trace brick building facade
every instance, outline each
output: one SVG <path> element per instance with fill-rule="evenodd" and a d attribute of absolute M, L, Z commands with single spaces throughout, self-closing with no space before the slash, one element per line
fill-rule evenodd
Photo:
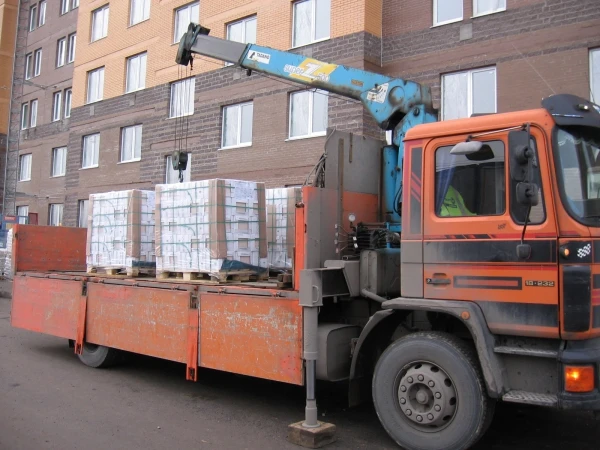
<path fill-rule="evenodd" d="M 254 73 L 250 76 L 238 68 L 205 58 L 196 58 L 193 73 L 174 64 L 179 19 L 199 14 L 200 21 L 215 36 L 232 38 L 243 25 L 245 31 L 236 38 L 250 37 L 262 45 L 293 51 L 316 58 L 384 73 L 431 85 L 441 118 L 460 117 L 480 112 L 499 112 L 538 107 L 542 97 L 561 91 L 587 97 L 600 90 L 600 4 L 597 0 L 415 0 L 270 0 L 200 1 L 199 9 L 187 0 L 108 2 L 82 0 L 79 8 L 77 56 L 73 76 L 73 110 L 63 135 L 49 132 L 47 139 L 68 139 L 62 224 L 77 225 L 90 193 L 129 188 L 149 188 L 169 180 L 168 157 L 180 145 L 191 151 L 190 179 L 224 177 L 265 181 L 269 187 L 301 184 L 322 153 L 325 136 L 314 124 L 297 135 L 291 124 L 308 122 L 289 107 L 303 87 Z M 358 102 L 331 95 L 327 99 L 327 127 L 383 137 Z M 174 85 L 179 79 L 193 79 L 193 109 L 173 101 L 178 91 L 192 84 Z M 239 118 L 240 128 L 230 130 L 229 112 L 241 112 L 244 105 L 251 105 L 251 124 Z M 49 190 L 48 161 L 39 156 L 32 164 L 40 166 L 38 189 Z M 308 104 L 310 120 L 324 113 L 315 109 L 316 93 Z M 49 154 L 51 144 L 45 143 L 41 155 Z M 233 136 L 236 145 L 224 144 Z"/>

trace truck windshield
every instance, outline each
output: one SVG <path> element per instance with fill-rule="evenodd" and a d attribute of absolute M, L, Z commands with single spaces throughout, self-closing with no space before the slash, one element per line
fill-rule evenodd
<path fill-rule="evenodd" d="M 577 128 L 557 128 L 555 132 L 555 147 L 561 192 L 561 196 L 566 208 L 572 217 L 581 223 L 590 226 L 600 226 L 600 133 L 597 129 Z"/>

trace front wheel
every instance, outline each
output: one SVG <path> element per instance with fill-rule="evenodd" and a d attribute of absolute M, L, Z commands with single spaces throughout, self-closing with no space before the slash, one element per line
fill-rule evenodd
<path fill-rule="evenodd" d="M 437 332 L 420 332 L 403 337 L 389 346 L 378 361 L 373 378 L 373 397 L 376 410 L 383 427 L 398 445 L 408 450 L 464 450 L 472 446 L 483 434 L 493 415 L 493 404 L 487 395 L 476 355 L 466 343 L 453 335 Z"/>
<path fill-rule="evenodd" d="M 111 366 L 118 362 L 119 356 L 119 351 L 115 349 L 99 345 L 88 343 L 83 343 L 83 350 L 81 355 L 77 355 L 81 362 L 90 367 L 97 368 L 102 368 Z"/>

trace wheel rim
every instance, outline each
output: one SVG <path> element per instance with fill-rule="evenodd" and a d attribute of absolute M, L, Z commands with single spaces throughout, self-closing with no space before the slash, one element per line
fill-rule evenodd
<path fill-rule="evenodd" d="M 428 362 L 419 361 L 408 364 L 399 374 L 397 381 L 397 394 L 398 406 L 401 412 L 401 416 L 413 427 L 426 432 L 437 432 L 447 427 L 452 421 L 456 413 L 458 402 L 458 397 L 454 383 L 445 371 L 435 364 Z"/>
<path fill-rule="evenodd" d="M 99 346 L 94 344 L 86 343 L 84 343 L 84 350 L 89 353 L 94 353 L 98 350 Z"/>

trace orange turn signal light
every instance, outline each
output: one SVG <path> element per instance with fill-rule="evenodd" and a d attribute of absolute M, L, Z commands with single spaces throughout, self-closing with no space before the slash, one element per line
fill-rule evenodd
<path fill-rule="evenodd" d="M 568 392 L 576 392 L 580 393 L 593 391 L 595 387 L 595 371 L 593 366 L 566 366 L 564 371 L 565 379 L 565 390 Z"/>

